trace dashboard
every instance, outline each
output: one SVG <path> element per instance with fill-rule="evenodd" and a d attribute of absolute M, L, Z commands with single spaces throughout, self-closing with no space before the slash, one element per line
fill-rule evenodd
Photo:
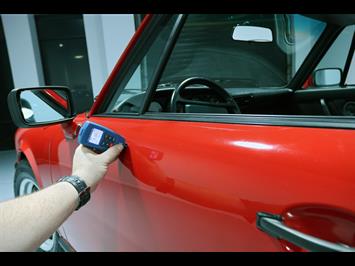
<path fill-rule="evenodd" d="M 355 87 L 347 88 L 320 88 L 293 91 L 287 88 L 227 88 L 226 91 L 232 96 L 239 107 L 242 114 L 292 115 L 335 116 L 355 116 Z M 223 103 L 224 100 L 215 91 L 205 87 L 189 87 L 181 92 L 184 99 L 210 103 Z M 152 113 L 171 112 L 170 107 L 171 100 L 174 89 L 172 88 L 157 89 L 153 95 L 153 99 L 149 107 L 148 112 Z M 133 95 L 127 95 L 126 99 L 116 104 L 115 108 L 110 112 L 115 113 L 138 113 L 145 98 L 145 92 Z M 229 113 L 225 107 L 216 107 L 205 105 L 189 104 L 179 104 L 177 110 L 180 113 L 207 113 L 224 114 Z"/>
<path fill-rule="evenodd" d="M 273 113 L 270 108 L 275 109 L 275 101 L 278 101 L 278 106 L 283 105 L 279 103 L 288 102 L 288 99 L 283 99 L 284 97 L 288 97 L 293 94 L 292 90 L 283 88 L 279 89 L 267 88 L 232 88 L 226 90 L 235 100 L 242 112 L 243 113 L 256 113 L 260 112 L 267 113 Z M 180 93 L 184 99 L 209 103 L 225 103 L 225 100 L 215 91 L 206 87 L 189 87 Z M 159 89 L 154 93 L 152 102 L 149 104 L 148 112 L 170 112 L 170 103 L 174 89 L 170 88 L 166 88 L 162 89 Z M 144 92 L 131 96 L 117 104 L 111 112 L 138 113 L 145 96 L 145 92 Z M 229 113 L 225 107 L 217 107 L 192 104 L 178 104 L 178 112 L 185 113 Z M 261 107 L 264 110 L 260 110 Z"/>

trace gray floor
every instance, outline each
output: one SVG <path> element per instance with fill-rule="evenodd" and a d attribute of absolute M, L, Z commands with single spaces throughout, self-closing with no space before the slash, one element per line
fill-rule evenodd
<path fill-rule="evenodd" d="M 4 151 L 0 151 L 0 201 L 2 201 L 13 198 L 14 197 L 13 186 L 14 168 L 14 164 L 16 160 L 16 155 L 15 150 L 8 150 Z"/>

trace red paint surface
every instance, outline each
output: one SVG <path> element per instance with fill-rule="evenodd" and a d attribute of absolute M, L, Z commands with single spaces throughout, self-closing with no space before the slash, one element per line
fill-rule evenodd
<path fill-rule="evenodd" d="M 355 132 L 350 130 L 228 124 L 215 123 L 187 122 L 91 117 L 90 120 L 111 128 L 126 138 L 128 147 L 110 167 L 108 173 L 93 195 L 92 200 L 78 212 L 73 214 L 64 225 L 68 240 L 78 251 L 283 251 L 288 250 L 285 243 L 272 238 L 255 227 L 256 213 L 261 211 L 277 214 L 291 213 L 296 218 L 287 220 L 288 225 L 296 229 L 336 241 L 351 241 L 353 230 L 349 230 L 352 220 L 346 220 L 342 214 L 348 214 L 347 219 L 355 214 L 355 174 L 353 152 L 355 145 Z M 38 175 L 44 180 L 43 184 L 56 180 L 61 176 L 70 174 L 73 154 L 77 145 L 76 140 L 66 140 L 64 135 L 76 130 L 76 125 L 84 121 L 85 117 L 81 115 L 69 126 L 54 125 L 44 128 L 18 130 L 16 141 L 18 151 L 29 148 L 33 155 L 31 164 L 38 167 Z M 93 107 L 90 112 L 91 116 L 102 102 L 111 83 L 138 37 L 137 33 L 115 67 Z M 322 215 L 314 206 L 329 206 Z M 148 15 L 139 31 L 141 32 L 150 19 Z M 334 233 L 331 228 L 336 228 L 342 233 Z M 304 206 L 300 210 L 293 206 Z M 317 222 L 322 230 L 317 230 Z"/>
<path fill-rule="evenodd" d="M 48 90 L 44 90 L 44 94 L 45 93 L 50 97 L 54 99 L 55 101 L 56 102 L 62 106 L 63 108 L 68 109 L 68 105 L 67 100 L 63 98 L 60 94 L 56 93 L 54 90 L 50 89 Z"/>
<path fill-rule="evenodd" d="M 47 133 L 49 128 L 43 127 L 38 128 L 24 129 L 18 129 L 16 133 L 15 138 L 16 151 L 23 154 L 28 161 L 41 188 L 45 187 L 53 183 L 51 181 L 51 176 L 49 162 L 49 153 L 50 137 Z"/>
<path fill-rule="evenodd" d="M 228 124 L 157 121 L 96 117 L 89 119 L 108 127 L 125 136 L 129 147 L 109 169 L 108 173 L 88 204 L 78 212 L 74 213 L 64 225 L 69 240 L 77 250 L 206 250 L 263 251 L 282 251 L 286 248 L 278 241 L 258 230 L 255 225 L 256 212 L 260 211 L 282 214 L 296 206 L 328 205 L 336 214 L 344 210 L 352 215 L 355 211 L 354 201 L 355 181 L 352 153 L 355 146 L 354 132 L 350 130 L 341 130 L 289 127 L 236 125 Z M 63 128 L 58 124 L 45 129 L 51 141 L 40 141 L 39 132 L 32 130 L 25 130 L 35 158 L 49 158 L 36 161 L 42 174 L 50 161 L 53 182 L 60 176 L 71 173 L 71 160 L 77 142 L 64 140 Z M 333 232 L 325 231 L 327 220 L 320 223 L 323 238 L 332 237 Z M 335 216 L 332 221 L 345 230 L 343 223 Z M 301 230 L 296 224 L 288 224 L 294 228 Z"/>
<path fill-rule="evenodd" d="M 313 75 L 310 75 L 305 82 L 302 87 L 302 89 L 307 89 L 309 87 L 313 87 L 315 86 L 314 82 L 314 78 Z"/>

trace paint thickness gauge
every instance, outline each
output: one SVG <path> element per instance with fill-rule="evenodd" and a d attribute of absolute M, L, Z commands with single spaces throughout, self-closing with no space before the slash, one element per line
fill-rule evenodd
<path fill-rule="evenodd" d="M 114 132 L 114 131 L 103 126 L 89 121 L 86 121 L 80 129 L 78 139 L 78 143 L 79 143 L 97 153 L 101 153 L 105 151 L 110 147 L 117 144 L 121 143 L 125 147 L 127 146 L 123 137 Z"/>

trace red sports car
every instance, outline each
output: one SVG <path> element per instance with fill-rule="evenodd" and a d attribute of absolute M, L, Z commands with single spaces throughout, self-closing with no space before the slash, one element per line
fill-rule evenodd
<path fill-rule="evenodd" d="M 62 176 L 71 174 L 73 153 L 78 144 L 77 135 L 81 125 L 87 120 L 106 126 L 125 137 L 128 147 L 113 164 L 88 204 L 69 218 L 58 231 L 39 248 L 45 251 L 54 251 L 63 248 L 80 251 L 355 251 L 355 245 L 355 40 L 354 33 L 355 15 L 245 14 L 201 14 L 159 15 L 146 15 L 94 103 L 85 103 L 90 109 L 78 109 L 78 92 L 64 87 L 23 88 L 12 91 L 9 97 L 9 106 L 15 122 L 19 127 L 15 139 L 18 156 L 14 186 L 16 195 L 23 195 L 50 185 Z"/>

